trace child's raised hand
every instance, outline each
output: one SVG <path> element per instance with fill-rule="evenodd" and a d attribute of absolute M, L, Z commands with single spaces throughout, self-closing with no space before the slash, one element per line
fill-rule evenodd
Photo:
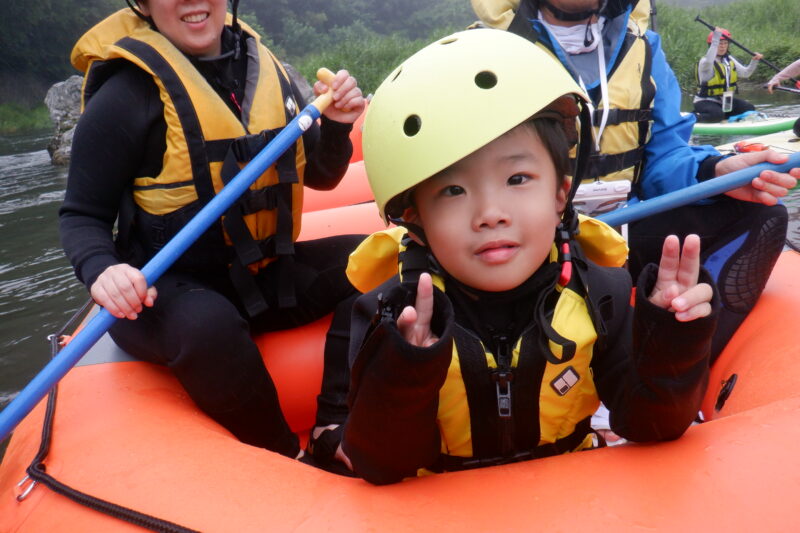
<path fill-rule="evenodd" d="M 698 280 L 700 265 L 700 238 L 693 234 L 686 237 L 682 252 L 678 237 L 672 234 L 665 239 L 656 284 L 649 298 L 651 303 L 675 313 L 676 320 L 683 322 L 689 321 L 709 315 L 711 311 L 711 301 L 713 294 L 711 286 L 705 283 L 698 284 Z"/>
<path fill-rule="evenodd" d="M 415 346 L 426 347 L 433 345 L 439 340 L 432 332 L 430 326 L 433 313 L 433 288 L 431 276 L 427 273 L 422 273 L 419 278 L 415 306 L 408 306 L 404 308 L 397 320 L 398 328 L 406 341 Z"/>
<path fill-rule="evenodd" d="M 339 70 L 331 83 L 330 87 L 321 81 L 317 81 L 313 87 L 315 95 L 319 96 L 329 90 L 333 91 L 333 103 L 322 112 L 329 119 L 342 123 L 354 123 L 364 110 L 365 106 L 365 100 L 355 78 L 349 74 L 347 70 Z"/>

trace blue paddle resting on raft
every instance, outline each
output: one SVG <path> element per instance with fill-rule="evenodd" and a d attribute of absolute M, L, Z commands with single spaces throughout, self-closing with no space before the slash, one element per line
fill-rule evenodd
<path fill-rule="evenodd" d="M 640 202 L 597 216 L 596 218 L 613 227 L 620 226 L 659 213 L 681 206 L 686 205 L 747 185 L 764 170 L 772 170 L 778 172 L 787 172 L 793 168 L 800 167 L 800 152 L 790 155 L 786 163 L 780 164 L 762 163 L 702 182 L 682 189 Z"/>
<path fill-rule="evenodd" d="M 293 145 L 332 102 L 333 89 L 329 89 L 308 105 L 276 135 L 274 139 L 266 146 L 141 269 L 149 287 L 243 194 L 258 177 L 277 161 L 280 156 Z M 16 426 L 56 384 L 107 331 L 117 319 L 103 307 L 42 370 L 31 381 L 0 414 L 0 443 L 4 440 Z M 318 78 L 330 85 L 335 75 L 324 67 L 317 72 Z"/>

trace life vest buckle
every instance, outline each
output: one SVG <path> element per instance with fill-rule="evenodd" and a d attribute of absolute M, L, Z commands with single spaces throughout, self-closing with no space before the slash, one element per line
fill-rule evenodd
<path fill-rule="evenodd" d="M 26 475 L 17 485 L 18 489 L 18 493 L 16 497 L 17 501 L 22 502 L 30 493 L 36 485 L 37 485 L 38 481 L 30 479 L 30 475 Z M 27 487 L 23 487 L 29 480 L 30 482 Z"/>
<path fill-rule="evenodd" d="M 511 383 L 513 380 L 513 372 L 509 371 L 497 371 L 492 374 L 494 382 L 495 380 L 497 398 L 498 416 L 502 419 L 506 419 L 511 418 L 512 409 L 511 396 Z"/>
<path fill-rule="evenodd" d="M 233 139 L 231 145 L 231 149 L 238 162 L 242 163 L 251 161 L 271 139 L 275 135 L 269 130 L 265 130 L 259 133 L 246 135 Z"/>

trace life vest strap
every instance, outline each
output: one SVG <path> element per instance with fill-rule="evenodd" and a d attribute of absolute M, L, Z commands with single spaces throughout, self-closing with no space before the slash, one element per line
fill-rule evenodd
<path fill-rule="evenodd" d="M 240 197 L 239 202 L 243 216 L 244 215 L 252 214 L 264 210 L 275 210 L 278 204 L 278 192 L 274 186 L 255 190 L 249 189 Z"/>
<path fill-rule="evenodd" d="M 645 146 L 640 146 L 631 150 L 617 154 L 602 154 L 596 153 L 591 155 L 584 180 L 589 179 L 594 179 L 628 168 L 638 165 L 643 161 Z"/>
<path fill-rule="evenodd" d="M 463 470 L 506 464 L 553 456 L 575 451 L 582 443 L 591 430 L 590 421 L 592 417 L 588 417 L 576 425 L 572 433 L 552 443 L 540 445 L 532 449 L 514 453 L 509 455 L 486 458 L 463 457 L 441 454 L 435 464 L 428 469 L 434 472 L 443 472 Z"/>
<path fill-rule="evenodd" d="M 236 260 L 232 263 L 230 276 L 251 317 L 266 310 L 268 305 L 252 279 L 244 279 L 252 276 L 246 266 L 266 258 L 291 256 L 294 252 L 293 233 L 292 188 L 299 180 L 295 164 L 297 145 L 293 145 L 275 162 L 279 183 L 256 190 L 248 190 L 226 211 L 223 224 L 236 252 Z M 224 183 L 228 184 L 239 171 L 239 163 L 251 161 L 278 130 L 266 130 L 258 134 L 244 136 L 230 141 L 223 162 L 221 176 Z M 263 240 L 255 240 L 243 217 L 263 210 L 277 210 L 275 234 Z M 296 300 L 286 269 L 281 267 L 277 285 L 281 307 L 292 307 Z"/>
<path fill-rule="evenodd" d="M 402 266 L 401 275 L 401 279 L 403 283 L 417 284 L 421 273 L 426 272 L 431 272 L 431 268 L 430 257 L 426 248 L 414 241 L 406 234 L 403 238 L 402 243 L 405 247 L 405 250 L 400 251 L 398 255 L 398 260 Z"/>
<path fill-rule="evenodd" d="M 254 317 L 270 308 L 261 288 L 250 271 L 237 257 L 231 264 L 229 271 L 229 276 L 249 316 Z M 296 306 L 297 302 L 291 275 L 294 264 L 294 256 L 288 255 L 279 257 L 274 266 L 277 270 L 273 274 L 277 277 L 275 287 L 277 298 L 278 308 L 287 308 Z"/>
<path fill-rule="evenodd" d="M 648 108 L 644 109 L 615 109 L 617 108 L 609 110 L 606 122 L 606 126 L 617 125 L 628 122 L 649 122 L 652 118 L 652 109 Z M 593 126 L 599 126 L 602 119 L 602 113 L 597 112 L 593 116 Z"/>

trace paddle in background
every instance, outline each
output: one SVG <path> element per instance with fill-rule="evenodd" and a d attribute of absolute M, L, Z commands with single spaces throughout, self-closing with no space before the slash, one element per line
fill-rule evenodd
<path fill-rule="evenodd" d="M 800 81 L 796 82 L 797 88 L 785 87 L 779 85 L 774 87 L 773 86 L 773 90 L 788 92 L 796 94 L 800 94 Z"/>
<path fill-rule="evenodd" d="M 780 85 L 773 87 L 773 90 L 783 91 L 800 95 L 800 81 L 797 81 L 795 85 L 798 88 L 784 87 L 780 86 Z M 795 122 L 792 130 L 796 137 L 800 138 L 800 117 Z"/>
<path fill-rule="evenodd" d="M 745 47 L 735 40 L 729 37 L 725 37 L 730 43 L 735 45 L 748 54 L 752 57 L 757 54 Z M 704 25 L 708 28 L 713 32 L 716 28 L 716 26 L 710 24 L 701 19 L 699 15 L 697 15 L 694 20 Z M 773 69 L 777 72 L 783 70 L 771 62 L 763 58 L 760 61 Z M 796 78 L 789 78 L 797 84 L 800 83 Z"/>
<path fill-rule="evenodd" d="M 266 146 L 141 269 L 149 287 L 249 188 L 251 184 L 283 154 L 303 134 L 331 103 L 333 90 L 328 90 L 309 104 Z M 103 335 L 117 319 L 102 307 L 99 312 L 31 381 L 0 414 L 0 442 L 4 440 L 16 426 Z M 322 68 L 316 73 L 319 79 L 330 86 L 334 76 L 330 70 Z"/>

